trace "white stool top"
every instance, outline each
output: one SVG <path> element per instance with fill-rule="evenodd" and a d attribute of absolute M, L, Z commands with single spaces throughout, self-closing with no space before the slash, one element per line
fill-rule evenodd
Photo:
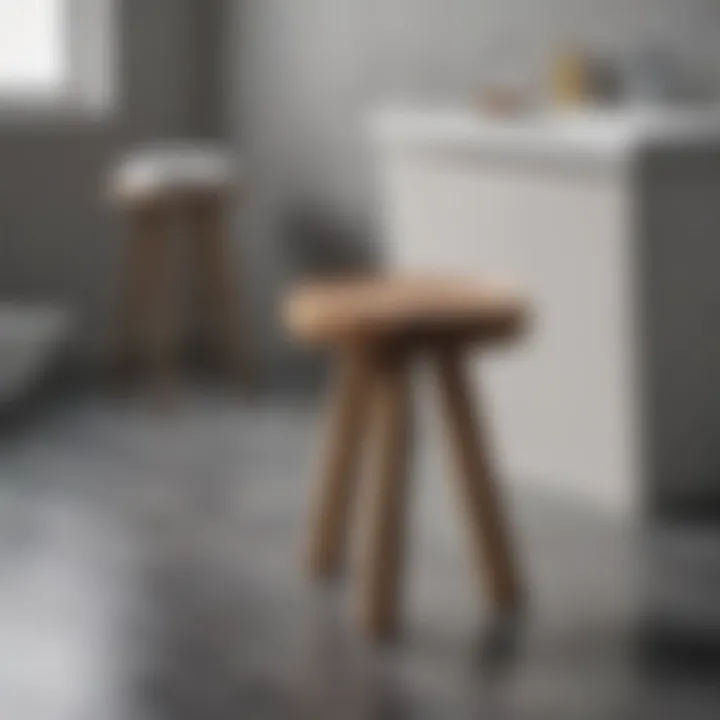
<path fill-rule="evenodd" d="M 121 202 L 141 201 L 179 192 L 211 191 L 222 190 L 232 183 L 234 176 L 230 150 L 224 147 L 210 144 L 178 142 L 146 147 L 129 153 L 112 169 L 110 176 L 110 194 L 112 199 Z"/>

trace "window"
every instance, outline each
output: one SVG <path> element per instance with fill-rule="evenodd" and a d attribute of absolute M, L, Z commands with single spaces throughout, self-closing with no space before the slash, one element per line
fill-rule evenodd
<path fill-rule="evenodd" d="M 67 76 L 67 54 L 64 47 L 66 34 L 65 27 L 64 0 L 1 0 L 0 5 L 0 84 L 3 94 L 33 95 L 59 92 Z"/>
<path fill-rule="evenodd" d="M 109 105 L 113 90 L 112 61 L 113 33 L 114 27 L 112 12 L 114 0 L 0 0 L 0 110 L 33 107 L 76 109 L 101 109 Z"/>

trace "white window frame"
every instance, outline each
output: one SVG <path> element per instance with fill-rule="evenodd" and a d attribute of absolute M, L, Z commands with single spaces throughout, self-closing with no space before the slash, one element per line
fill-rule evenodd
<path fill-rule="evenodd" d="M 106 117 L 115 107 L 118 90 L 117 67 L 117 39 L 120 32 L 120 21 L 118 9 L 121 0 L 66 0 L 65 12 L 67 65 L 67 83 L 57 92 L 29 96 L 17 95 L 4 95 L 0 89 L 0 121 L 8 119 L 54 120 L 61 117 L 98 118 Z"/>

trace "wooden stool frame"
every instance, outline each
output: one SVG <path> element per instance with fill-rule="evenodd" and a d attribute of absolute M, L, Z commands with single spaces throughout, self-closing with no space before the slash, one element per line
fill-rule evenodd
<path fill-rule="evenodd" d="M 310 571 L 316 578 L 334 576 L 341 569 L 346 550 L 350 511 L 357 488 L 360 459 L 368 425 L 378 431 L 376 463 L 368 480 L 371 487 L 365 537 L 361 618 L 365 631 L 374 639 L 390 638 L 398 631 L 407 485 L 410 417 L 409 372 L 412 361 L 421 353 L 430 355 L 437 377 L 443 411 L 456 463 L 456 490 L 467 521 L 472 548 L 481 579 L 487 583 L 494 605 L 501 613 L 511 613 L 520 609 L 523 593 L 486 439 L 472 400 L 469 383 L 462 365 L 464 342 L 431 337 L 415 341 L 397 338 L 380 343 L 344 347 L 338 360 L 336 384 L 332 392 L 327 444 L 312 525 L 309 557 Z"/>
<path fill-rule="evenodd" d="M 229 265 L 223 227 L 229 193 L 214 191 L 164 194 L 128 204 L 124 209 L 130 220 L 131 225 L 122 280 L 118 332 L 114 363 L 121 376 L 126 376 L 129 368 L 140 360 L 148 365 L 158 385 L 167 385 L 175 375 L 182 322 L 174 285 L 177 279 L 174 264 L 177 247 L 172 232 L 179 227 L 187 229 L 190 246 L 189 259 L 195 273 L 204 307 L 203 318 L 208 335 L 229 376 L 241 380 L 246 370 Z"/>

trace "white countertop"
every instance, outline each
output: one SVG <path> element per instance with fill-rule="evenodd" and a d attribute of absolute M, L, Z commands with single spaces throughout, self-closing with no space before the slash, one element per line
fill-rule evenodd
<path fill-rule="evenodd" d="M 487 116 L 470 108 L 423 109 L 419 108 L 386 108 L 373 113 L 370 122 L 370 130 L 374 139 L 384 145 L 394 145 L 408 148 L 453 151 L 483 151 L 538 156 L 572 155 L 602 159 L 625 159 L 652 147 L 673 147 L 706 143 L 720 143 L 720 104 L 690 107 L 664 108 L 627 108 L 603 111 L 543 112 L 508 118 Z"/>

